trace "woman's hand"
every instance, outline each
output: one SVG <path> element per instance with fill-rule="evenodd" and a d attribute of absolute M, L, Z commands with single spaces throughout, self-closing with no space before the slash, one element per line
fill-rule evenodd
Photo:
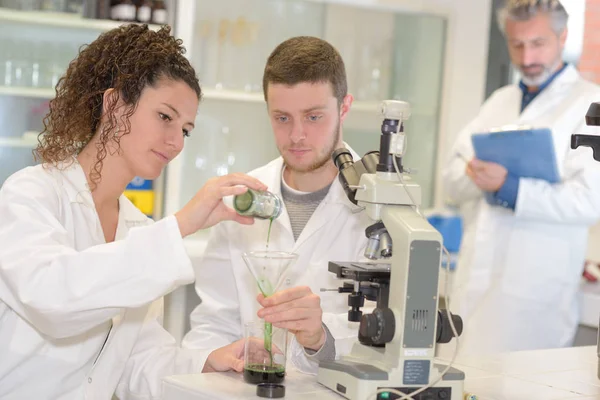
<path fill-rule="evenodd" d="M 223 203 L 223 197 L 245 193 L 248 188 L 259 190 L 266 190 L 268 187 L 258 180 L 245 174 L 238 173 L 234 173 L 220 177 L 211 178 L 182 209 L 175 214 L 183 238 L 199 230 L 208 228 L 219 222 L 226 220 L 232 220 L 242 224 L 249 225 L 254 222 L 252 217 L 238 215 L 234 210 Z"/>
<path fill-rule="evenodd" d="M 238 372 L 242 372 L 244 367 L 244 338 L 229 345 L 225 346 L 213 351 L 206 360 L 202 373 L 213 372 L 224 372 L 232 370 Z"/>

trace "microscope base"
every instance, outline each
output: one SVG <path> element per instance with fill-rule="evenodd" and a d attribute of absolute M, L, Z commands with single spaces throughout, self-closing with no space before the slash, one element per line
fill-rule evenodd
<path fill-rule="evenodd" d="M 318 382 L 328 388 L 350 400 L 365 400 L 380 399 L 391 400 L 401 398 L 393 393 L 380 393 L 374 398 L 373 394 L 380 389 L 391 388 L 406 393 L 410 393 L 427 385 L 400 385 L 398 381 L 389 381 L 388 373 L 371 365 L 340 360 L 333 362 L 321 363 L 318 372 Z M 413 400 L 436 400 L 440 399 L 451 400 L 463 400 L 463 394 L 464 372 L 451 368 L 445 375 L 443 379 L 434 386 L 416 395 Z M 434 364 L 434 379 L 445 369 L 445 365 Z"/>

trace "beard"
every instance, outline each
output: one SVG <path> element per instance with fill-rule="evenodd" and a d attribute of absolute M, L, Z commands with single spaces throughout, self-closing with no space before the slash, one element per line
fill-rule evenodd
<path fill-rule="evenodd" d="M 524 65 L 519 66 L 518 68 L 522 76 L 523 83 L 527 86 L 532 86 L 537 87 L 541 85 L 548 80 L 557 69 L 561 62 L 560 56 L 555 62 L 549 65 L 538 64 Z M 534 74 L 528 74 L 525 72 L 526 68 L 530 68 L 531 67 L 541 67 L 541 72 Z"/>
<path fill-rule="evenodd" d="M 286 168 L 292 171 L 301 173 L 305 173 L 312 172 L 321 168 L 331 161 L 331 157 L 337 146 L 340 138 L 340 122 L 339 117 L 332 135 L 333 139 L 329 145 L 321 151 L 317 151 L 317 157 L 312 163 L 307 166 L 296 166 L 288 160 L 283 156 L 285 162 Z M 285 154 L 285 152 L 280 152 L 281 154 Z"/>

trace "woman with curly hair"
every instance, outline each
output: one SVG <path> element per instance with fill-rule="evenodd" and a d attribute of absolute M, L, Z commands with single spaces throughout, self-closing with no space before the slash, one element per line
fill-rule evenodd
<path fill-rule="evenodd" d="M 43 163 L 14 173 L 0 189 L 0 399 L 111 399 L 113 395 L 122 398 L 146 399 L 159 398 L 161 377 L 172 374 L 240 369 L 243 345 L 240 341 L 207 354 L 198 351 L 181 349 L 161 325 L 163 296 L 177 287 L 194 281 L 194 272 L 181 238 L 226 219 L 249 225 L 254 220 L 237 215 L 221 201 L 224 196 L 243 193 L 247 187 L 263 190 L 263 183 L 239 173 L 210 180 L 181 211 L 153 224 L 122 195 L 127 185 L 135 176 L 153 180 L 183 148 L 184 139 L 193 127 L 201 92 L 195 72 L 183 55 L 182 43 L 171 36 L 168 26 L 155 33 L 143 25 L 125 25 L 104 34 L 81 50 L 57 85 L 36 153 Z"/>

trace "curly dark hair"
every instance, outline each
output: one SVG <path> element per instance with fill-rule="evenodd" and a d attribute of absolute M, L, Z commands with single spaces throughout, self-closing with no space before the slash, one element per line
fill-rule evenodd
<path fill-rule="evenodd" d="M 56 164 L 78 154 L 100 127 L 97 146 L 97 159 L 90 173 L 90 179 L 94 185 L 100 180 L 103 161 L 107 155 L 107 144 L 113 140 L 119 150 L 119 138 L 114 135 L 116 128 L 125 135 L 130 132 L 129 118 L 135 111 L 141 94 L 145 87 L 156 85 L 161 78 L 165 78 L 182 81 L 195 91 L 199 100 L 202 95 L 197 76 L 193 68 L 184 56 L 185 50 L 180 39 L 175 39 L 170 33 L 170 27 L 166 26 L 157 31 L 150 30 L 147 25 L 127 24 L 103 33 L 89 45 L 82 46 L 77 57 L 69 65 L 65 74 L 56 85 L 56 97 L 50 101 L 49 113 L 43 118 L 44 129 L 38 137 L 38 145 L 35 151 L 36 158 L 46 163 Z M 103 98 L 105 91 L 114 88 L 115 96 L 110 96 L 106 105 L 108 121 L 100 126 L 103 113 Z M 119 99 L 125 104 L 122 116 L 118 122 L 115 113 Z"/>

